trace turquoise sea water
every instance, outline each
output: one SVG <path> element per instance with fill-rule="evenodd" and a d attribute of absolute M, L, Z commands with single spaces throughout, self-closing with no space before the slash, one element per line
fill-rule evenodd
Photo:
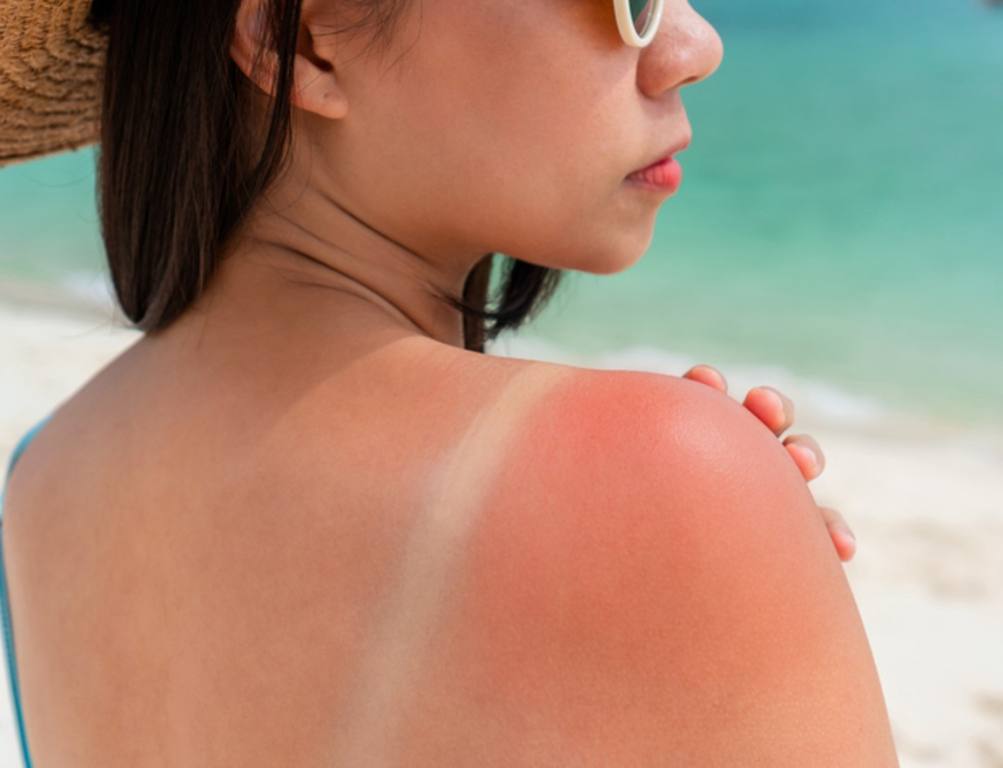
<path fill-rule="evenodd" d="M 1003 426 L 1003 14 L 972 0 L 704 0 L 691 4 L 715 25 L 726 45 L 722 66 L 711 78 L 683 91 L 695 141 L 680 158 L 686 175 L 680 192 L 663 205 L 652 248 L 639 265 L 617 276 L 574 275 L 560 310 L 542 317 L 537 330 L 548 339 L 599 355 L 628 345 L 681 350 L 702 361 L 775 365 L 899 407 L 919 409 L 962 424 Z"/>
<path fill-rule="evenodd" d="M 774 366 L 857 394 L 967 424 L 1003 426 L 1003 12 L 973 0 L 704 0 L 691 3 L 717 27 L 725 43 L 725 59 L 715 76 L 683 92 L 694 135 L 693 145 L 680 157 L 686 176 L 681 191 L 663 205 L 651 250 L 636 267 L 616 276 L 570 275 L 557 299 L 525 334 L 595 358 L 625 348 L 685 352 L 705 362 Z M 94 198 L 93 151 L 85 150 L 0 171 L 0 276 L 60 282 L 103 269 Z"/>

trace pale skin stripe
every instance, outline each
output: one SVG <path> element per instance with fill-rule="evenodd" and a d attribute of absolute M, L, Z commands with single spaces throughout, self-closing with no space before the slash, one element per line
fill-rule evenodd
<path fill-rule="evenodd" d="M 482 509 L 499 459 L 519 435 L 517 429 L 524 411 L 569 374 L 544 365 L 532 365 L 516 374 L 495 400 L 481 410 L 463 436 L 427 506 L 427 513 L 419 518 L 409 536 L 397 581 L 398 587 L 377 610 L 376 628 L 364 658 L 360 659 L 356 691 L 348 699 L 345 721 L 339 725 L 335 766 L 398 766 L 393 760 L 398 755 L 397 738 L 403 716 L 412 706 L 431 635 L 438 625 L 478 510 Z"/>

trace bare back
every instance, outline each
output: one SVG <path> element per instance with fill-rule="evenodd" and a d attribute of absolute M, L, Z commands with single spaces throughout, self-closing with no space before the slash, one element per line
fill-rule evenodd
<path fill-rule="evenodd" d="M 566 709 L 554 692 L 631 688 L 587 661 L 570 678 L 534 679 L 531 669 L 560 669 L 550 657 L 527 664 L 512 648 L 530 645 L 575 650 L 604 629 L 591 610 L 599 597 L 608 608 L 623 601 L 618 638 L 648 620 L 637 605 L 664 601 L 664 612 L 687 597 L 647 588 L 643 576 L 673 577 L 697 602 L 730 599 L 713 590 L 725 578 L 747 582 L 757 563 L 729 559 L 739 540 L 746 555 L 765 550 L 752 535 L 730 534 L 721 507 L 714 525 L 683 512 L 668 525 L 651 526 L 651 494 L 637 487 L 640 516 L 623 511 L 606 484 L 654 445 L 641 415 L 662 397 L 691 429 L 706 424 L 693 414 L 716 395 L 694 383 L 665 379 L 652 388 L 643 377 L 464 353 L 410 340 L 365 355 L 298 364 L 278 347 L 232 360 L 227 372 L 184 365 L 176 348 L 137 345 L 103 371 L 60 410 L 22 459 L 9 489 L 5 544 L 28 740 L 39 765 L 129 766 L 352 766 L 442 765 L 476 746 L 483 765 L 592 765 L 574 761 L 544 713 Z M 888 754 L 879 689 L 845 579 L 834 571 L 828 544 L 803 509 L 807 538 L 770 556 L 814 576 L 826 594 L 799 595 L 799 610 L 843 631 L 825 642 L 856 649 L 842 678 L 868 692 L 870 754 Z M 714 736 L 713 712 L 694 724 L 686 685 L 657 694 L 690 729 L 694 751 Z M 629 691 L 596 713 L 586 701 L 568 702 L 577 715 L 618 716 L 625 732 L 638 725 Z M 684 627 L 678 645 L 694 655 L 663 660 L 686 677 L 696 661 L 711 669 L 722 659 L 689 641 L 694 629 Z M 731 599 L 734 616 L 757 625 L 757 643 L 803 620 L 796 614 L 744 616 Z M 663 737 L 651 726 L 616 747 L 621 756 Z M 821 683 L 812 693 L 816 713 L 841 698 Z M 681 531 L 687 553 L 668 538 L 639 536 L 644 528 Z M 640 653 L 621 646 L 612 669 L 635 668 Z M 724 658 L 737 653 L 729 627 L 717 628 Z M 688 476 L 689 454 L 675 449 L 673 478 Z M 566 486 L 577 495 L 572 505 L 546 497 Z M 758 431 L 736 443 L 755 453 L 763 443 Z M 666 498 L 695 493 L 680 484 L 656 490 Z M 576 742 L 580 762 L 594 734 L 584 730 Z M 656 475 L 666 455 L 655 450 L 647 460 Z M 712 568 L 693 555 L 718 551 Z M 561 570 L 572 548 L 577 571 Z M 765 697 L 760 719 L 769 722 L 771 702 Z"/>
<path fill-rule="evenodd" d="M 38 765 L 275 765 L 331 765 L 335 750 L 362 749 L 376 757 L 363 735 L 379 733 L 408 690 L 409 664 L 435 621 L 463 530 L 524 408 L 577 370 L 554 365 L 481 356 L 435 345 L 397 344 L 362 359 L 295 363 L 278 353 L 249 355 L 228 374 L 184 365 L 179 348 L 143 341 L 116 359 L 60 408 L 26 452 L 8 486 L 5 546 L 25 721 L 31 752 Z"/>

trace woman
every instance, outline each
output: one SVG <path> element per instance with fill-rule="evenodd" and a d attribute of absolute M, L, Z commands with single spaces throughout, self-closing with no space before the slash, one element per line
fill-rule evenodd
<path fill-rule="evenodd" d="M 102 229 L 117 297 L 125 316 L 146 334 L 26 435 L 7 485 L 3 549 L 9 596 L 8 655 L 26 765 L 47 766 L 717 766 L 891 766 L 897 763 L 877 672 L 838 557 L 850 556 L 837 512 L 817 509 L 805 482 L 822 469 L 819 448 L 809 436 L 774 439 L 791 425 L 791 401 L 758 387 L 739 406 L 714 370 L 701 365 L 683 377 L 584 368 L 483 355 L 484 342 L 530 318 L 554 291 L 561 269 L 613 274 L 633 266 L 649 245 L 658 205 L 676 189 L 679 169 L 663 159 L 691 140 L 679 90 L 712 74 L 723 56 L 719 37 L 683 0 L 647 5 L 620 0 L 460 3 L 449 0 L 235 0 L 224 4 L 4 0 L 41 82 L 18 91 L 37 128 L 7 132 L 6 159 L 20 159 L 95 140 L 94 105 L 101 102 L 99 183 Z M 487 292 L 495 252 L 511 256 L 497 309 L 488 310 Z M 52 108 L 60 84 L 73 100 Z"/>

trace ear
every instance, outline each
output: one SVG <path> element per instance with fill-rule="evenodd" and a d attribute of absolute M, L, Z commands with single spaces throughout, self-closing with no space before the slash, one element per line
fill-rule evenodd
<path fill-rule="evenodd" d="M 302 16 L 298 36 L 297 51 L 295 58 L 293 90 L 290 103 L 299 108 L 332 119 L 345 117 L 348 108 L 347 97 L 335 74 L 332 46 L 328 43 L 322 51 L 316 47 L 306 17 Z M 267 6 L 263 0 L 240 0 L 230 51 L 231 57 L 244 74 L 263 92 L 274 98 L 274 81 L 277 71 L 278 57 L 270 42 L 268 50 L 264 53 L 259 71 L 253 71 L 252 66 L 255 56 L 265 40 L 267 24 Z"/>

